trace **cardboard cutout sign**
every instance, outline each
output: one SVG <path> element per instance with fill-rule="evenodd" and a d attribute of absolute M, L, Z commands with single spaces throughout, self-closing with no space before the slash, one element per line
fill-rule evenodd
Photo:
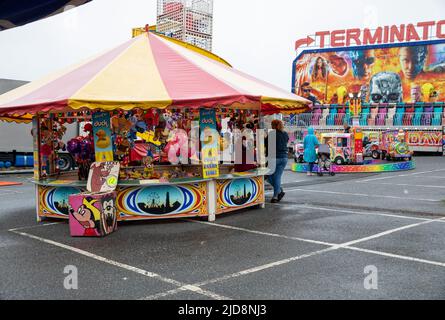
<path fill-rule="evenodd" d="M 87 186 L 87 191 L 94 193 L 98 193 L 111 192 L 115 190 L 117 186 L 120 168 L 120 162 L 96 162 L 91 165 L 89 175 Z"/>
<path fill-rule="evenodd" d="M 92 164 L 87 185 L 88 192 L 69 196 L 69 219 L 71 236 L 76 237 L 103 237 L 117 230 L 117 223 L 116 194 L 115 190 L 117 186 L 120 167 L 119 162 L 97 162 Z"/>

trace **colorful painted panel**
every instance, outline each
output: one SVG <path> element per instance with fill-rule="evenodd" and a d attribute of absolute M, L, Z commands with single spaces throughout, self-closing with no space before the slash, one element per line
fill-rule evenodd
<path fill-rule="evenodd" d="M 313 51 L 305 51 L 295 60 L 293 68 L 293 92 L 315 101 L 334 104 L 341 104 L 345 103 L 348 93 L 357 93 L 361 90 L 363 102 L 374 103 L 425 102 L 441 101 L 445 100 L 445 92 L 443 88 L 445 84 L 445 42 L 432 44 L 404 44 L 389 46 L 378 46 L 337 49 L 328 49 Z"/>
<path fill-rule="evenodd" d="M 333 165 L 333 172 L 338 173 L 373 173 L 392 172 L 413 170 L 417 167 L 414 161 L 396 162 L 395 163 L 378 161 L 366 161 L 364 165 L 345 165 L 341 166 Z M 304 173 L 308 172 L 308 164 L 301 164 L 293 164 L 292 169 L 293 172 Z M 314 172 L 318 172 L 318 166 L 314 166 Z"/>
<path fill-rule="evenodd" d="M 258 205 L 264 203 L 264 177 L 254 177 L 256 178 L 229 180 L 221 180 L 217 181 L 217 214 L 237 210 L 248 207 Z"/>
<path fill-rule="evenodd" d="M 38 189 L 39 203 L 38 212 L 40 217 L 51 217 L 69 219 L 69 196 L 74 194 L 78 194 L 87 191 L 82 189 L 73 187 L 49 187 L 39 186 Z"/>
<path fill-rule="evenodd" d="M 108 235 L 117 230 L 117 219 L 115 203 L 116 203 L 116 192 L 108 192 L 110 193 L 84 194 L 71 195 L 69 198 L 70 211 L 69 216 L 70 234 L 74 237 L 103 237 Z"/>
<path fill-rule="evenodd" d="M 119 220 L 126 220 L 153 219 L 181 217 L 202 216 L 207 215 L 207 196 L 206 183 L 191 184 L 174 186 L 163 186 L 131 187 L 118 189 L 117 207 L 120 215 Z"/>

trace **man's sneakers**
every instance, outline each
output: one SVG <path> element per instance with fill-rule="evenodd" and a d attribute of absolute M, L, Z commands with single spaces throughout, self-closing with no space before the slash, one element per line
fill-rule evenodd
<path fill-rule="evenodd" d="M 277 199 L 273 198 L 271 201 L 272 204 L 274 204 L 278 203 L 284 198 L 285 194 L 285 193 L 283 190 L 278 196 L 278 198 Z"/>

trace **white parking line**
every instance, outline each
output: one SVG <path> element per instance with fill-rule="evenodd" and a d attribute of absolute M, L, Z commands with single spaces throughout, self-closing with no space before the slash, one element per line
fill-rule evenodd
<path fill-rule="evenodd" d="M 15 195 L 20 193 L 14 192 L 0 192 L 0 196 L 9 195 Z"/>
<path fill-rule="evenodd" d="M 338 250 L 338 247 L 332 247 L 328 248 L 301 255 L 294 257 L 286 259 L 255 267 L 221 277 L 199 283 L 200 286 L 204 286 L 233 279 L 238 277 L 247 275 L 255 273 L 269 269 L 287 264 L 293 262 L 318 255 L 332 251 Z"/>
<path fill-rule="evenodd" d="M 161 276 L 155 273 L 151 272 L 135 267 L 108 259 L 83 250 L 73 247 L 64 244 L 40 237 L 32 235 L 27 233 L 10 230 L 14 233 L 26 237 L 48 244 L 85 256 L 107 264 L 151 278 L 176 286 L 185 290 L 209 297 L 216 300 L 231 300 L 228 298 L 209 291 L 202 289 L 197 286 L 185 284 L 178 281 Z"/>
<path fill-rule="evenodd" d="M 174 295 L 184 291 L 186 291 L 187 290 L 183 287 L 177 289 L 175 289 L 160 293 L 149 296 L 139 299 L 137 300 L 156 300 L 164 298 L 168 296 Z"/>
<path fill-rule="evenodd" d="M 211 223 L 212 222 L 199 221 L 197 220 L 185 219 L 185 221 L 200 224 L 227 229 L 245 232 L 253 234 L 279 238 L 290 240 L 301 241 L 303 242 L 315 244 L 327 246 L 335 246 L 336 244 L 326 242 L 307 239 L 276 234 L 263 232 L 244 228 L 236 227 L 228 225 Z"/>
<path fill-rule="evenodd" d="M 383 213 L 368 211 L 360 211 L 341 209 L 326 208 L 314 206 L 304 205 L 289 205 L 291 206 L 286 205 L 286 209 L 298 208 L 316 210 L 333 212 L 346 213 L 360 215 L 365 215 L 378 216 L 395 218 L 402 219 L 412 220 L 427 221 L 440 222 L 445 223 L 445 221 L 427 218 L 423 218 L 407 216 L 397 215 L 393 214 Z M 279 206 L 278 204 L 270 204 L 272 205 Z"/>
<path fill-rule="evenodd" d="M 407 230 L 416 227 L 428 224 L 430 224 L 436 221 L 445 219 L 445 218 L 440 218 L 442 219 L 437 219 L 429 221 L 420 222 L 418 223 L 405 226 L 393 229 L 383 232 L 370 236 L 360 239 L 348 242 L 341 245 L 341 247 L 346 247 L 355 245 L 361 243 L 376 239 L 401 231 Z"/>
<path fill-rule="evenodd" d="M 375 185 L 381 185 L 394 186 L 409 187 L 413 187 L 420 188 L 418 187 L 425 188 L 432 188 L 445 189 L 445 186 L 424 185 L 408 184 L 399 184 L 389 183 L 385 183 L 367 182 L 359 181 L 356 183 L 363 183 Z M 445 179 L 444 180 L 445 182 Z"/>
<path fill-rule="evenodd" d="M 404 200 L 409 201 L 413 201 L 436 202 L 441 202 L 442 200 L 431 199 L 413 198 L 402 197 L 392 196 L 381 195 L 369 194 L 351 193 L 339 192 L 320 190 L 304 189 L 299 188 L 295 188 L 293 189 L 285 189 L 286 194 L 287 193 L 297 192 L 310 193 L 320 193 L 327 194 L 344 195 L 349 197 L 354 196 L 361 197 L 365 197 L 393 199 Z M 266 195 L 270 195 L 274 193 L 272 192 L 266 192 Z"/>
<path fill-rule="evenodd" d="M 228 280 L 242 276 L 259 272 L 306 258 L 341 249 L 349 249 L 359 251 L 387 256 L 391 255 L 391 257 L 396 258 L 435 265 L 445 266 L 445 263 L 396 255 L 392 255 L 384 252 L 374 251 L 352 247 L 354 245 L 379 238 L 398 232 L 414 228 L 420 226 L 433 223 L 441 220 L 445 220 L 445 218 L 435 219 L 393 229 L 374 235 L 341 244 L 328 244 L 332 247 L 305 254 L 290 258 L 248 269 L 221 277 L 195 284 L 201 287 L 210 284 L 212 284 Z M 234 227 L 212 223 L 205 223 L 214 227 L 236 229 L 241 231 L 258 234 L 258 231 Z M 281 237 L 289 239 L 286 235 Z M 275 237 L 280 235 L 272 235 Z M 298 239 L 298 241 L 302 241 L 302 239 Z M 306 240 L 308 241 L 313 242 L 312 240 Z"/>
<path fill-rule="evenodd" d="M 445 267 L 445 263 L 444 262 L 440 262 L 422 259 L 406 256 L 389 253 L 379 251 L 371 250 L 348 246 L 343 249 L 347 249 L 359 252 L 372 254 L 382 256 L 398 259 L 426 264 L 438 266 L 443 267 Z"/>
<path fill-rule="evenodd" d="M 26 230 L 38 228 L 44 227 L 61 224 L 63 224 L 66 222 L 53 222 L 55 223 L 37 224 L 39 225 L 28 226 L 11 229 L 10 229 L 7 231 L 13 232 L 21 230 Z"/>
<path fill-rule="evenodd" d="M 390 179 L 398 177 L 407 177 L 411 176 L 422 175 L 430 173 L 441 172 L 445 171 L 445 169 L 437 169 L 439 170 L 426 171 L 422 172 L 418 172 L 409 174 L 395 175 L 388 176 L 377 178 L 373 178 L 364 180 L 360 180 L 360 182 L 368 182 L 381 180 Z"/>

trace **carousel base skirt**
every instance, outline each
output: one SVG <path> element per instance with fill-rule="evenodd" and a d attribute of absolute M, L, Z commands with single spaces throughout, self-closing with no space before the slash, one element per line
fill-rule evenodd
<path fill-rule="evenodd" d="M 393 162 L 374 160 L 366 161 L 364 165 L 332 165 L 332 171 L 337 174 L 358 173 L 374 173 L 395 172 L 399 172 L 413 170 L 416 168 L 416 163 L 413 161 L 407 161 Z M 292 171 L 299 173 L 308 173 L 309 165 L 305 163 L 297 163 L 292 165 Z M 314 167 L 314 172 L 318 172 L 318 167 L 316 164 Z"/>
<path fill-rule="evenodd" d="M 264 181 L 264 176 L 240 175 L 236 177 L 213 180 L 205 180 L 185 183 L 161 185 L 149 185 L 131 186 L 119 185 L 116 191 L 117 195 L 115 202 L 117 221 L 127 221 L 184 218 L 197 217 L 207 217 L 245 209 L 256 206 L 263 206 L 265 202 Z M 68 219 L 71 209 L 69 203 L 69 196 L 85 192 L 85 187 L 67 184 L 61 185 L 54 183 L 50 185 L 37 184 L 37 207 L 38 221 L 42 218 L 53 218 Z"/>

